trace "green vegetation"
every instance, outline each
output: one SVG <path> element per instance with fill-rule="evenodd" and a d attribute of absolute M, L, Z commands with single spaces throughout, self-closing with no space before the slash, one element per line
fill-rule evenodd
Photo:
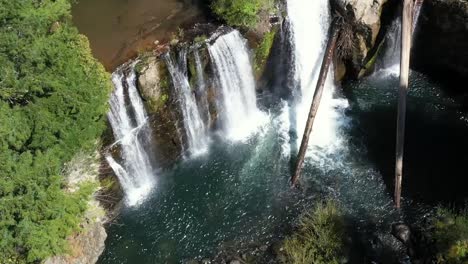
<path fill-rule="evenodd" d="M 262 72 L 266 64 L 272 48 L 274 41 L 276 33 L 276 30 L 271 30 L 265 34 L 262 40 L 258 46 L 255 50 L 255 53 L 254 68 L 256 76 L 259 76 Z"/>
<path fill-rule="evenodd" d="M 293 235 L 285 240 L 284 249 L 287 259 L 286 263 L 299 264 L 330 264 L 339 263 L 344 254 L 344 246 L 345 228 L 343 216 L 336 204 L 332 201 L 328 201 L 323 204 L 318 204 L 313 210 L 306 213 L 300 218 L 298 229 Z"/>
<path fill-rule="evenodd" d="M 196 37 L 195 37 L 193 42 L 197 44 L 200 44 L 206 42 L 206 40 L 209 38 L 205 35 L 200 35 Z"/>
<path fill-rule="evenodd" d="M 438 263 L 459 264 L 463 264 L 468 263 L 468 213 L 467 211 L 457 214 L 446 209 L 439 209 L 437 214 L 438 216 L 433 223 L 433 230 L 432 237 L 434 240 L 437 250 L 437 257 Z"/>
<path fill-rule="evenodd" d="M 92 57 L 87 39 L 79 34 L 70 21 L 70 4 L 68 0 L 26 0 L 22 1 L 0 0 L 0 96 L 0 258 L 9 262 L 34 263 L 51 255 L 63 253 L 67 250 L 66 239 L 77 227 L 92 189 L 87 187 L 73 193 L 65 193 L 63 166 L 79 151 L 90 152 L 104 128 L 104 120 L 111 83 L 103 67 Z"/>
<path fill-rule="evenodd" d="M 254 27 L 258 21 L 259 13 L 263 10 L 267 11 L 271 9 L 273 5 L 273 0 L 211 0 L 211 7 L 213 11 L 217 16 L 226 21 L 228 25 L 235 26 L 247 27 L 249 28 Z"/>

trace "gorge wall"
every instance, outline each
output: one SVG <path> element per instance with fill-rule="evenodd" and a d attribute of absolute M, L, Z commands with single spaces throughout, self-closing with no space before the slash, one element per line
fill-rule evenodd
<path fill-rule="evenodd" d="M 415 33 L 415 40 L 413 48 L 414 66 L 424 71 L 437 72 L 443 72 L 463 78 L 466 80 L 468 77 L 468 2 L 463 0 L 426 0 L 422 9 L 417 31 Z"/>

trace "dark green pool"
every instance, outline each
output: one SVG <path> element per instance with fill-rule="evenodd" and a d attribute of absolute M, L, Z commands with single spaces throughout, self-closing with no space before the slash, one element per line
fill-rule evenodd
<path fill-rule="evenodd" d="M 251 244 L 266 244 L 285 235 L 299 213 L 325 197 L 332 197 L 338 200 L 346 210 L 347 218 L 366 251 L 373 251 L 367 242 L 374 236 L 387 231 L 393 221 L 422 219 L 437 201 L 452 203 L 463 201 L 468 195 L 464 184 L 468 159 L 468 122 L 456 100 L 444 95 L 437 85 L 421 74 L 413 72 L 411 76 L 411 89 L 409 102 L 403 197 L 405 206 L 401 214 L 392 208 L 392 191 L 396 94 L 397 80 L 391 77 L 385 78 L 371 77 L 343 88 L 345 94 L 349 97 L 350 107 L 341 113 L 338 135 L 344 144 L 332 153 L 306 162 L 301 189 L 291 190 L 288 183 L 290 172 L 290 159 L 284 152 L 285 136 L 279 108 L 272 110 L 270 124 L 248 142 L 232 144 L 215 138 L 208 156 L 178 163 L 171 171 L 157 173 L 157 186 L 148 200 L 136 207 L 124 208 L 119 218 L 109 226 L 105 251 L 99 260 L 100 264 L 133 263 L 177 263 L 196 258 L 210 257 L 225 248 L 246 248 Z"/>

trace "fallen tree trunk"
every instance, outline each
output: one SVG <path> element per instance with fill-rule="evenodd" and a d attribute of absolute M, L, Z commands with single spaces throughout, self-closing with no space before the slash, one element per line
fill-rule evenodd
<path fill-rule="evenodd" d="M 323 92 L 324 87 L 326 79 L 336 46 L 336 43 L 340 26 L 340 22 L 339 18 L 334 18 L 331 29 L 331 34 L 329 37 L 326 49 L 324 55 L 316 88 L 314 94 L 313 99 L 307 121 L 306 126 L 299 151 L 295 168 L 294 173 L 291 178 L 291 183 L 293 187 L 297 184 L 302 168 L 310 136 Z"/>
<path fill-rule="evenodd" d="M 400 67 L 400 81 L 398 105 L 396 140 L 396 150 L 395 173 L 395 188 L 394 197 L 396 208 L 400 208 L 401 204 L 401 194 L 403 171 L 402 173 L 403 167 L 404 141 L 405 133 L 406 109 L 406 104 L 408 87 L 409 77 L 410 56 L 413 27 L 413 0 L 404 0 L 402 16 L 401 56 Z"/>

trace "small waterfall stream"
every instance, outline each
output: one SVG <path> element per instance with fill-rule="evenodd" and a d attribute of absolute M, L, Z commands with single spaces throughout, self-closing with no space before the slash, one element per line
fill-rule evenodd
<path fill-rule="evenodd" d="M 116 142 L 111 147 L 118 145 L 120 149 L 122 161 L 120 165 L 109 152 L 105 158 L 118 177 L 125 194 L 128 205 L 135 205 L 140 201 L 148 194 L 154 183 L 153 168 L 147 149 L 151 144 L 151 132 L 148 123 L 148 118 L 142 101 L 138 93 L 136 86 L 136 75 L 132 66 L 127 76 L 124 69 L 120 69 L 113 73 L 112 80 L 115 88 L 110 100 L 110 111 L 108 114 L 108 119 L 111 125 Z"/>
<path fill-rule="evenodd" d="M 209 139 L 208 136 L 208 131 L 198 107 L 194 90 L 190 85 L 187 73 L 187 52 L 184 48 L 179 54 L 179 60 L 177 64 L 169 54 L 164 55 L 173 83 L 184 120 L 184 125 L 187 139 L 189 156 L 196 156 L 207 152 Z"/>
<path fill-rule="evenodd" d="M 245 40 L 237 30 L 233 31 L 218 38 L 213 44 L 208 47 L 217 79 L 217 83 L 221 91 L 221 97 L 218 103 L 218 108 L 224 132 L 227 138 L 231 140 L 243 140 L 247 138 L 262 125 L 266 123 L 268 119 L 266 114 L 258 109 L 255 87 L 255 82 L 251 63 Z"/>
<path fill-rule="evenodd" d="M 385 51 L 382 56 L 376 64 L 376 68 L 382 77 L 390 77 L 388 76 L 398 77 L 400 73 L 400 67 L 401 45 L 401 18 L 399 15 L 392 23 L 384 40 Z M 422 2 L 415 5 L 413 15 L 414 15 L 413 22 L 413 38 L 415 30 L 416 31 L 422 6 Z M 420 0 L 416 2 L 421 2 Z"/>

